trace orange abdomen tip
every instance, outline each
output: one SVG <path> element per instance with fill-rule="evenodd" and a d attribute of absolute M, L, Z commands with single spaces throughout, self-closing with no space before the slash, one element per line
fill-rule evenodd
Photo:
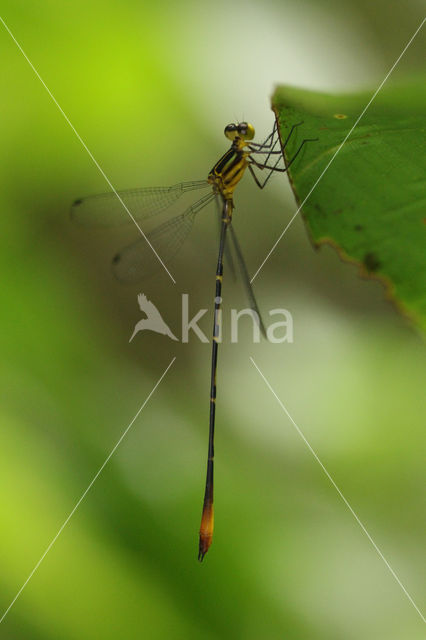
<path fill-rule="evenodd" d="M 201 563 L 212 542 L 214 525 L 214 511 L 212 502 L 204 505 L 201 522 L 199 538 L 199 550 L 198 559 Z"/>

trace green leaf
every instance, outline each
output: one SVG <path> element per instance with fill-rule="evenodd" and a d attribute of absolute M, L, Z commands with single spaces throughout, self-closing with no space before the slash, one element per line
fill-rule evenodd
<path fill-rule="evenodd" d="M 292 126 L 303 122 L 293 130 L 284 151 L 287 162 L 291 160 L 305 138 L 319 138 L 306 143 L 290 168 L 288 174 L 298 205 L 302 204 L 302 213 L 314 245 L 331 243 L 343 258 L 361 264 L 361 274 L 381 278 L 398 307 L 426 330 L 426 158 L 424 144 L 426 101 L 426 84 L 415 85 L 383 89 L 373 101 L 329 167 L 327 165 L 369 101 L 373 92 L 347 95 L 330 95 L 289 87 L 278 87 L 271 102 L 278 119 L 281 138 L 284 143 Z M 325 169 L 325 173 L 308 197 L 310 191 Z"/>

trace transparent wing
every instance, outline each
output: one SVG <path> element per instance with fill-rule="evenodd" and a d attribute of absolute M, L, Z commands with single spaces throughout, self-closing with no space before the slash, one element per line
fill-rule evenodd
<path fill-rule="evenodd" d="M 165 265 L 174 257 L 181 247 L 191 230 L 195 215 L 210 202 L 214 199 L 215 194 L 211 191 L 181 214 L 165 222 L 146 235 L 147 241 L 143 236 L 116 254 L 112 262 L 112 268 L 117 279 L 123 282 L 137 282 L 152 275 L 162 268 L 161 260 Z"/>
<path fill-rule="evenodd" d="M 234 228 L 232 223 L 229 225 L 231 238 L 233 244 L 243 283 L 249 303 L 251 309 L 255 311 L 258 315 L 259 321 L 259 327 L 263 336 L 266 337 L 266 331 L 253 291 L 247 269 L 240 247 Z"/>
<path fill-rule="evenodd" d="M 71 219 L 80 225 L 104 225 L 125 224 L 131 222 L 130 212 L 135 219 L 140 220 L 156 215 L 165 210 L 178 200 L 186 192 L 211 187 L 206 180 L 184 182 L 167 187 L 140 188 L 118 191 L 118 198 L 115 192 L 110 192 L 78 199 L 73 204 L 71 210 Z"/>

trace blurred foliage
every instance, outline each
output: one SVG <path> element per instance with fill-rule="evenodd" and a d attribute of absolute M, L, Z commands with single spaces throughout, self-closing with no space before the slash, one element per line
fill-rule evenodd
<path fill-rule="evenodd" d="M 216 461 L 216 537 L 203 566 L 196 559 L 207 445 L 210 345 L 191 340 L 187 346 L 147 332 L 127 342 L 140 316 L 136 296 L 142 289 L 179 336 L 182 292 L 190 293 L 191 312 L 213 306 L 217 221 L 206 212 L 174 266 L 175 288 L 164 273 L 142 287 L 121 287 L 110 275 L 110 257 L 127 239 L 115 232 L 82 230 L 69 224 L 69 206 L 76 197 L 107 190 L 106 183 L 6 31 L 0 31 L 2 98 L 0 171 L 1 249 L 0 415 L 2 508 L 0 517 L 1 611 L 7 609 L 175 354 L 176 361 L 0 625 L 0 637 L 9 640 L 69 640 L 162 638 L 362 640 L 421 638 L 424 631 L 418 616 L 251 364 L 251 354 L 415 600 L 421 601 L 419 562 L 423 539 L 419 496 L 423 473 L 425 357 L 422 342 L 386 301 L 379 283 L 359 281 L 355 268 L 343 267 L 332 250 L 313 252 L 301 220 L 295 222 L 256 280 L 256 292 L 263 309 L 285 307 L 292 312 L 295 330 L 294 344 L 253 344 L 248 326 L 235 345 L 225 340 L 219 355 Z M 225 148 L 224 124 L 244 117 L 254 122 L 260 140 L 273 124 L 267 98 L 275 82 L 329 89 L 380 82 L 421 20 L 415 1 L 384 8 L 371 2 L 260 3 L 146 2 L 3 1 L 1 15 L 116 188 L 167 184 L 204 177 Z M 279 178 L 261 193 L 246 179 L 237 192 L 234 221 L 251 273 L 259 265 L 296 209 L 287 181 Z M 231 306 L 243 307 L 243 293 L 224 275 L 225 320 Z M 419 40 L 400 63 L 398 74 L 418 70 L 423 55 Z M 211 312 L 199 323 L 207 335 L 211 330 Z"/>
<path fill-rule="evenodd" d="M 276 90 L 272 102 L 278 116 L 284 143 L 292 126 L 302 123 L 289 138 L 285 153 L 288 163 L 298 151 L 302 137 L 316 140 L 305 145 L 289 169 L 289 175 L 297 202 L 303 205 L 302 212 L 315 245 L 330 243 L 339 250 L 339 254 L 360 264 L 364 274 L 371 274 L 383 280 L 402 308 L 426 330 L 426 223 L 424 201 L 426 189 L 426 167 L 424 115 L 426 111 L 426 86 L 423 78 L 417 84 L 400 87 L 383 88 L 329 167 L 332 158 L 373 94 L 339 95 L 320 94 L 283 86 Z M 325 172 L 311 194 L 312 188 L 323 172 Z"/>

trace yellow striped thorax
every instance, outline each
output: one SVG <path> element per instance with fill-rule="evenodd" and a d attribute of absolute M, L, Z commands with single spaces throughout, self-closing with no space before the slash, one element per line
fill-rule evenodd
<path fill-rule="evenodd" d="M 254 127 L 250 124 L 246 122 L 235 124 L 230 124 L 226 126 L 224 131 L 225 135 L 228 139 L 232 140 L 232 144 L 230 148 L 213 167 L 208 176 L 208 182 L 214 186 L 215 190 L 219 193 L 227 200 L 232 200 L 234 190 L 241 179 L 247 167 L 250 154 L 250 150 L 245 150 L 245 148 L 254 137 L 255 133 Z"/>

